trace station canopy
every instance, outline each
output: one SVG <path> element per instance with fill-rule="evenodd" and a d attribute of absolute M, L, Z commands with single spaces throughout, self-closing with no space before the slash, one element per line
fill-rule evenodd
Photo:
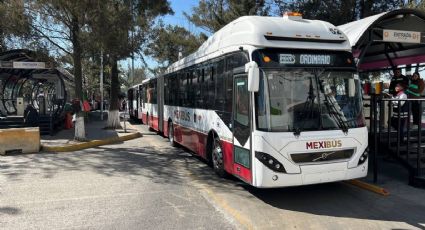
<path fill-rule="evenodd" d="M 22 112 L 18 108 L 18 99 L 21 98 L 21 104 L 26 105 L 31 104 L 37 109 L 47 115 L 56 115 L 62 111 L 64 104 L 69 96 L 66 89 L 72 87 L 73 83 L 73 76 L 63 69 L 53 68 L 49 62 L 38 62 L 37 58 L 39 54 L 33 51 L 22 49 L 18 49 L 0 53 L 0 116 L 11 116 L 15 115 L 22 116 Z M 43 106 L 40 105 L 41 101 Z"/>
<path fill-rule="evenodd" d="M 357 64 L 359 71 L 363 72 L 397 67 L 403 65 L 416 64 L 425 63 L 425 13 L 421 11 L 412 9 L 400 9 L 371 16 L 363 19 L 338 26 L 339 29 L 346 34 L 352 47 L 354 56 L 358 60 Z"/>

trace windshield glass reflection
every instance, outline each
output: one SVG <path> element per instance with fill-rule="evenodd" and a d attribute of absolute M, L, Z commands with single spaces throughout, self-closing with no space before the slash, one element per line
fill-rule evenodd
<path fill-rule="evenodd" d="M 259 130 L 270 131 L 295 131 L 293 132 L 320 130 L 339 129 L 346 131 L 350 128 L 362 127 L 364 124 L 361 102 L 360 85 L 359 80 L 354 78 L 353 72 L 346 72 L 314 69 L 316 70 L 297 69 L 292 70 L 266 70 L 262 72 L 259 91 L 256 95 L 257 126 Z"/>

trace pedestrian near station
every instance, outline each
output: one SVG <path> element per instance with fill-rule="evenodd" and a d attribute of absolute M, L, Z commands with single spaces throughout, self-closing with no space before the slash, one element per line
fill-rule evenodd
<path fill-rule="evenodd" d="M 394 74 L 391 80 L 389 88 L 389 93 L 396 97 L 397 93 L 395 89 L 395 88 L 397 84 L 400 84 L 404 87 L 402 88 L 406 88 L 409 82 L 409 80 L 405 75 L 401 74 L 401 69 L 399 68 L 397 68 L 393 70 L 393 72 Z"/>
<path fill-rule="evenodd" d="M 395 89 L 396 95 L 391 98 L 396 99 L 398 100 L 392 101 L 393 105 L 393 111 L 391 119 L 391 126 L 398 131 L 398 136 L 400 141 L 403 142 L 404 138 L 404 130 L 405 126 L 408 116 L 408 107 L 406 101 L 403 100 L 407 99 L 407 96 L 405 92 L 404 93 L 404 88 L 403 84 L 400 83 L 396 84 Z"/>
<path fill-rule="evenodd" d="M 409 98 L 415 99 L 420 98 L 422 93 L 423 93 L 425 86 L 423 79 L 420 78 L 420 74 L 418 72 L 414 72 L 411 78 L 411 81 L 406 92 Z M 413 128 L 416 128 L 421 124 L 422 108 L 420 101 L 412 101 L 411 103 L 411 107 L 413 119 Z"/>

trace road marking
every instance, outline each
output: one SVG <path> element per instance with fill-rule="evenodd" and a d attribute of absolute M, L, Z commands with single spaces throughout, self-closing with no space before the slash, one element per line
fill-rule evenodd
<path fill-rule="evenodd" d="M 188 183 L 197 188 L 201 193 L 205 195 L 206 200 L 208 201 L 225 215 L 226 214 L 230 214 L 236 222 L 237 222 L 241 225 L 236 227 L 242 226 L 245 229 L 255 229 L 251 221 L 239 211 L 233 208 L 227 203 L 225 199 L 222 198 L 211 190 L 211 189 L 207 187 L 203 184 L 198 182 L 199 180 L 193 173 L 186 168 L 179 164 L 175 166 L 177 166 L 185 172 L 183 173 L 191 179 Z M 163 143 L 149 142 L 150 146 L 164 148 Z M 172 147 L 168 147 L 166 148 L 175 149 Z"/>
<path fill-rule="evenodd" d="M 348 180 L 350 181 L 345 181 L 345 183 L 350 184 L 369 191 L 385 196 L 386 196 L 390 195 L 389 191 L 385 189 L 375 185 L 371 184 L 358 180 Z"/>
<path fill-rule="evenodd" d="M 216 204 L 222 209 L 228 213 L 233 216 L 234 219 L 242 225 L 246 229 L 254 229 L 252 222 L 245 216 L 241 213 L 235 209 L 231 207 L 230 206 L 227 202 L 212 191 L 204 186 L 201 187 L 203 187 L 202 189 L 209 197 L 213 199 Z"/>

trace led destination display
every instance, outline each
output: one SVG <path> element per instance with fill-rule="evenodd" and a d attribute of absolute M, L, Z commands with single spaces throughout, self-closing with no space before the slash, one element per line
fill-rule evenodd
<path fill-rule="evenodd" d="M 268 49 L 267 49 L 265 50 L 261 50 L 254 52 L 253 56 L 255 61 L 262 67 L 317 67 L 321 66 L 328 67 L 342 67 L 355 68 L 353 58 L 351 53 L 347 52 L 331 52 L 327 51 L 321 52 L 316 52 L 297 50 Z"/>

